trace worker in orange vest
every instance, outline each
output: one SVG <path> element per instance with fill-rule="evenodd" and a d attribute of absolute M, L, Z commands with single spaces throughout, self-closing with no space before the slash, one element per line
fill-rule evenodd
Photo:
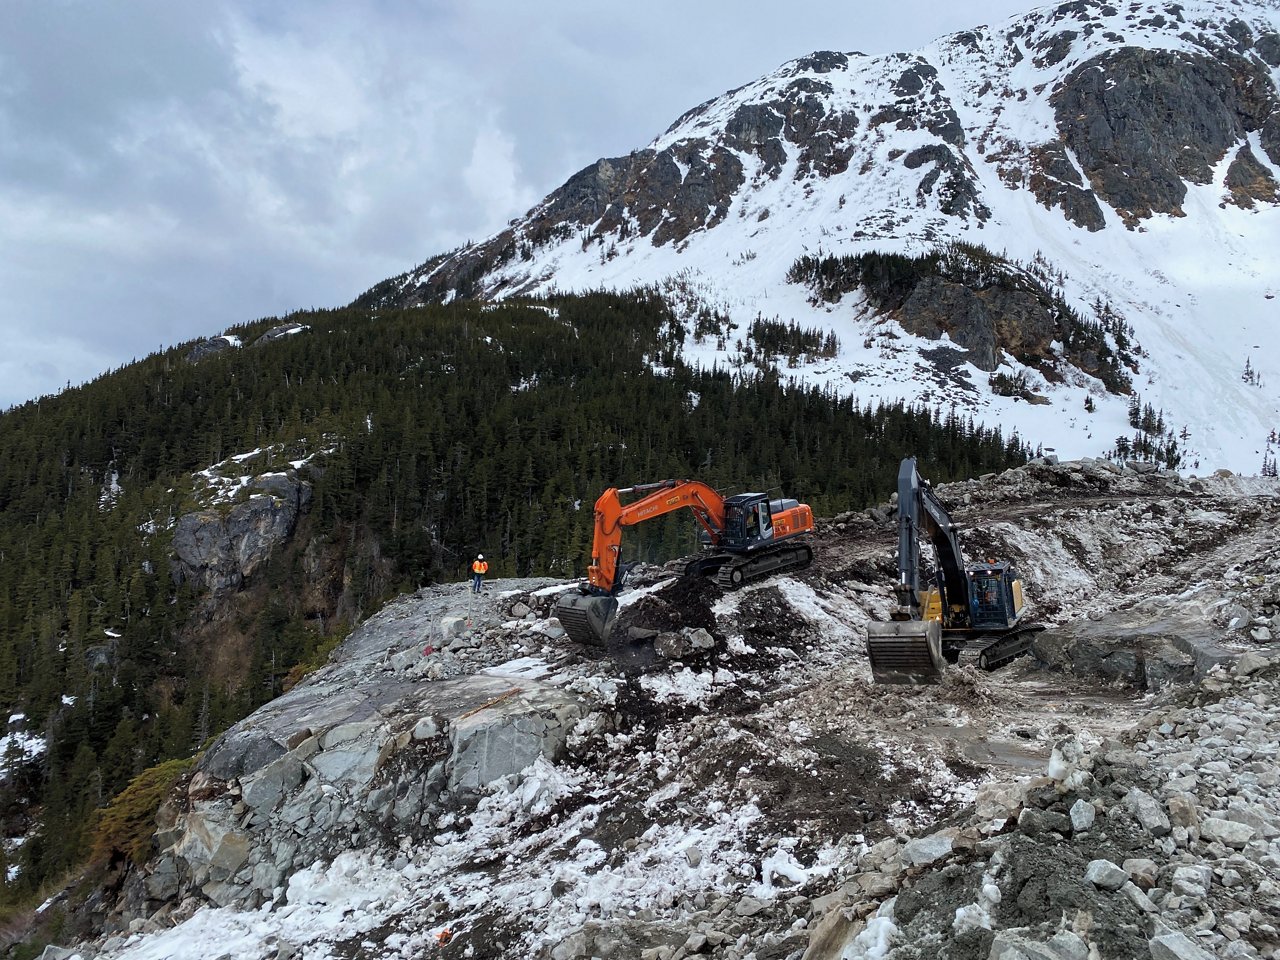
<path fill-rule="evenodd" d="M 484 577 L 488 569 L 488 565 L 484 558 L 483 554 L 478 554 L 471 567 L 473 578 L 472 591 L 477 594 L 481 592 Z"/>

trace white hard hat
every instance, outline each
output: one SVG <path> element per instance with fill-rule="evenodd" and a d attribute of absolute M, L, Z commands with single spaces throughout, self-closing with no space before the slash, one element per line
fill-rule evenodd
<path fill-rule="evenodd" d="M 483 554 L 478 554 L 477 557 L 478 560 L 483 560 L 484 558 Z"/>

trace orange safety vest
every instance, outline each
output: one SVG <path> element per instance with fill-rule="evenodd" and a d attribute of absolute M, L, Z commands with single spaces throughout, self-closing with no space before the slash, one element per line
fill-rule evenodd
<path fill-rule="evenodd" d="M 483 574 L 487 573 L 488 565 L 486 561 L 473 561 L 472 568 L 473 573 L 479 574 Z"/>

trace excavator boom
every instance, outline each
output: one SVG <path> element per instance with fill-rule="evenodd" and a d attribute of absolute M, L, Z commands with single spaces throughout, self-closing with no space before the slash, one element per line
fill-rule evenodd
<path fill-rule="evenodd" d="M 684 508 L 691 509 L 699 523 L 715 542 L 722 536 L 724 525 L 724 499 L 708 485 L 695 481 L 669 480 L 622 489 L 610 488 L 597 499 L 594 511 L 594 529 L 592 559 L 587 578 L 594 591 L 605 594 L 612 594 L 618 585 L 618 572 L 623 528 Z M 633 493 L 644 493 L 640 499 L 624 506 L 619 496 Z"/>

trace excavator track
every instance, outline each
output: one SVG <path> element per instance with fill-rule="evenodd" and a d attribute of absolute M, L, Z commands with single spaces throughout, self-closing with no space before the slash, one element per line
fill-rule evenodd
<path fill-rule="evenodd" d="M 958 665 L 974 665 L 984 671 L 991 672 L 997 670 L 1029 652 L 1034 634 L 1042 631 L 1046 628 L 1041 624 L 1026 624 L 996 635 L 982 635 L 968 641 L 959 652 Z"/>
<path fill-rule="evenodd" d="M 804 569 L 812 563 L 813 553 L 807 542 L 783 543 L 748 555 L 732 555 L 720 566 L 715 575 L 716 583 L 727 590 L 735 590 L 750 582 L 778 572 Z"/>

